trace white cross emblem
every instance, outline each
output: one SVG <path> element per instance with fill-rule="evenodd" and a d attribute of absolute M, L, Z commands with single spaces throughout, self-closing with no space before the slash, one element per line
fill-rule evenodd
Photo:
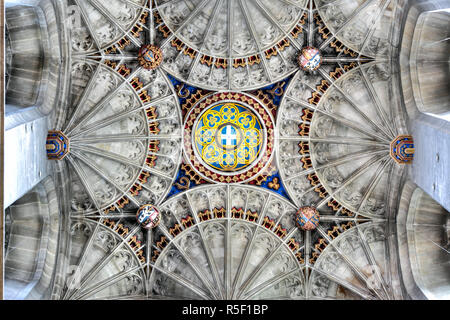
<path fill-rule="evenodd" d="M 222 132 L 222 145 L 230 146 L 231 145 L 236 145 L 237 141 L 237 135 L 236 130 L 233 126 L 229 125 L 227 125 Z"/>

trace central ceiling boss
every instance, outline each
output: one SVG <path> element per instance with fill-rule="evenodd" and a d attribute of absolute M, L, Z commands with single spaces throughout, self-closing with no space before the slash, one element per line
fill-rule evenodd
<path fill-rule="evenodd" d="M 185 123 L 184 144 L 184 149 L 187 160 L 191 165 L 202 177 L 211 182 L 232 183 L 246 182 L 254 178 L 266 168 L 270 162 L 272 155 L 274 139 L 274 126 L 272 116 L 263 104 L 254 97 L 245 93 L 223 92 L 206 95 L 188 112 Z"/>

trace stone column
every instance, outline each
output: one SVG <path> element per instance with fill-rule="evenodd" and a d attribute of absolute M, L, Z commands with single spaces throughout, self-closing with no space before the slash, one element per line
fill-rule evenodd
<path fill-rule="evenodd" d="M 40 104 L 45 90 L 46 67 L 45 52 L 48 52 L 48 42 L 45 18 L 41 8 L 37 7 L 20 5 L 16 5 L 7 7 L 5 13 L 6 69 L 7 80 L 6 85 L 6 103 L 21 108 L 27 107 Z"/>
<path fill-rule="evenodd" d="M 49 165 L 46 152 L 46 140 L 48 131 L 47 116 L 42 115 L 36 107 L 31 107 L 24 110 L 10 114 L 5 119 L 4 146 L 4 207 L 6 208 L 29 191 L 38 183 L 49 174 Z"/>
<path fill-rule="evenodd" d="M 406 295 L 413 299 L 449 299 L 450 279 L 449 267 L 450 261 L 449 251 L 450 247 L 449 237 L 450 233 L 450 217 L 447 211 L 416 185 L 412 181 L 407 181 L 402 191 L 397 219 L 397 231 L 399 255 L 403 287 Z"/>
<path fill-rule="evenodd" d="M 4 265 L 5 269 L 5 299 L 50 299 L 51 287 L 54 272 L 59 234 L 59 208 L 53 177 L 47 177 L 23 197 L 17 201 L 6 210 L 6 239 Z"/>
<path fill-rule="evenodd" d="M 47 132 L 53 129 L 54 115 L 67 107 L 68 95 L 67 85 L 70 79 L 65 75 L 69 52 L 65 22 L 66 12 L 65 2 L 57 0 L 10 0 L 5 5 L 5 31 L 6 71 L 5 98 L 4 171 L 5 175 L 4 202 L 5 208 L 25 194 L 50 173 L 46 152 L 46 142 Z"/>
<path fill-rule="evenodd" d="M 399 0 L 399 10 L 404 13 L 401 31 L 402 37 L 399 59 L 403 94 L 406 110 L 410 118 L 415 118 L 419 112 L 430 113 L 441 115 L 450 114 L 449 92 L 449 82 L 450 78 L 449 67 L 449 58 L 448 54 L 450 45 L 449 37 L 450 31 L 449 23 L 450 19 L 450 4 L 448 0 Z"/>
<path fill-rule="evenodd" d="M 412 180 L 422 189 L 447 210 L 450 211 L 450 122 L 431 115 L 421 114 L 411 122 L 411 126 L 415 149 L 414 159 L 412 163 L 411 172 Z"/>

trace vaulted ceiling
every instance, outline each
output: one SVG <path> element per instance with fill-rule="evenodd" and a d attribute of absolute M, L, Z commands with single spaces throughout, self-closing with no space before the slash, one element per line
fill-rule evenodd
<path fill-rule="evenodd" d="M 149 298 L 231 299 L 400 299 L 393 258 L 397 254 L 389 236 L 390 224 L 395 215 L 404 165 L 392 145 L 397 138 L 407 134 L 396 57 L 398 53 L 397 0 L 67 0 L 68 26 L 70 33 L 71 90 L 68 104 L 53 125 L 69 140 L 70 150 L 63 160 L 69 168 L 65 177 L 68 184 L 65 260 L 58 263 L 62 276 L 57 299 Z M 154 205 L 162 218 L 154 229 L 143 228 L 136 219 L 136 214 L 143 205 Z M 301 228 L 296 220 L 301 207 L 313 207 L 321 217 L 314 228 Z M 310 58 L 304 48 L 318 50 L 321 61 L 309 69 L 298 57 Z M 162 60 L 146 58 L 143 49 L 147 44 L 160 48 Z M 235 152 L 222 151 L 233 142 L 247 146 Z"/>

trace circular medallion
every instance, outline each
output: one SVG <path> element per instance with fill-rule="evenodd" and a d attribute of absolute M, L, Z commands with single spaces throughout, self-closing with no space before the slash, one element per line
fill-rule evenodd
<path fill-rule="evenodd" d="M 303 207 L 302 207 L 297 211 L 296 216 L 296 222 L 297 226 L 303 230 L 314 230 L 319 224 L 320 217 L 317 209 L 313 207 L 307 206 Z"/>
<path fill-rule="evenodd" d="M 152 45 L 143 45 L 140 49 L 139 51 L 138 58 L 140 64 L 146 69 L 151 70 L 157 68 L 162 62 L 163 58 L 162 51 L 159 47 Z"/>
<path fill-rule="evenodd" d="M 303 48 L 301 53 L 298 58 L 298 61 L 299 65 L 303 70 L 308 71 L 313 71 L 317 70 L 320 66 L 322 62 L 322 57 L 320 52 L 317 48 L 311 47 L 307 47 Z"/>
<path fill-rule="evenodd" d="M 186 117 L 185 130 L 185 153 L 189 162 L 198 173 L 207 180 L 214 182 L 235 183 L 248 181 L 255 177 L 269 164 L 272 153 L 274 136 L 273 131 L 274 126 L 272 116 L 260 102 L 250 95 L 239 93 L 224 93 L 210 94 L 198 102 L 189 112 Z"/>
<path fill-rule="evenodd" d="M 263 144 L 263 127 L 260 120 L 253 110 L 238 102 L 222 102 L 207 108 L 196 122 L 194 129 L 193 143 L 195 147 L 195 152 L 210 168 L 221 171 L 228 172 L 239 171 L 251 165 L 259 157 Z"/>
<path fill-rule="evenodd" d="M 146 229 L 150 229 L 154 228 L 159 224 L 160 220 L 160 213 L 158 209 L 153 205 L 148 204 L 140 207 L 137 213 L 136 218 L 138 222 L 142 227 Z"/>

